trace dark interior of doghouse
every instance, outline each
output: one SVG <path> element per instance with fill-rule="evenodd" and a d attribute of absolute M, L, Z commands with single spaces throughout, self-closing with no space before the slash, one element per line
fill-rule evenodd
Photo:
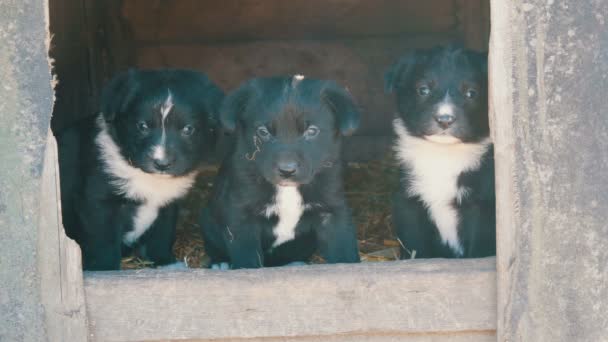
<path fill-rule="evenodd" d="M 344 156 L 348 163 L 346 170 L 346 193 L 358 227 L 361 255 L 365 262 L 397 259 L 399 243 L 392 234 L 390 221 L 390 198 L 397 181 L 397 169 L 391 155 L 391 125 L 394 109 L 392 100 L 383 90 L 383 75 L 389 65 L 408 50 L 456 41 L 478 50 L 487 51 L 489 32 L 489 0 L 290 0 L 81 0 L 49 0 L 52 40 L 51 56 L 54 60 L 54 71 L 58 81 L 52 127 L 56 133 L 82 117 L 95 114 L 100 90 L 104 83 L 116 73 L 130 67 L 151 68 L 175 67 L 196 69 L 204 72 L 227 92 L 251 77 L 284 74 L 302 74 L 312 77 L 335 80 L 350 90 L 363 112 L 361 128 L 344 144 Z M 196 218 L 211 187 L 217 164 L 204 169 L 181 212 L 175 249 L 176 256 L 193 268 L 205 264 L 204 248 Z M 147 266 L 146 262 L 135 257 L 123 259 L 123 268 L 137 268 Z"/>

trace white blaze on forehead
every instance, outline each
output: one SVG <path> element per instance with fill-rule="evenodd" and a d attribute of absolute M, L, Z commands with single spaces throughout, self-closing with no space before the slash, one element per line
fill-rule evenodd
<path fill-rule="evenodd" d="M 168 95 L 161 107 L 160 109 L 162 118 L 163 125 L 166 118 L 172 109 L 174 105 L 171 92 L 168 88 L 168 91 L 167 89 Z"/>
<path fill-rule="evenodd" d="M 298 75 L 294 75 L 292 79 L 292 85 L 291 83 L 292 88 L 296 88 L 299 83 L 303 80 L 304 80 L 305 76 L 300 74 L 296 74 Z"/>
<path fill-rule="evenodd" d="M 161 140 L 159 144 L 153 147 L 153 158 L 159 160 L 164 159 L 165 157 L 166 132 L 165 126 L 165 122 L 167 117 L 171 111 L 174 105 L 171 92 L 169 89 L 167 90 L 168 94 L 167 97 L 163 103 L 160 108 L 161 119 L 161 123 L 162 131 Z"/>

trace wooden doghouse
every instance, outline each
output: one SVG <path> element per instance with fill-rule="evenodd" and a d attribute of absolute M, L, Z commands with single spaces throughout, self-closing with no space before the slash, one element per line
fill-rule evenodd
<path fill-rule="evenodd" d="M 94 111 L 100 86 L 116 72 L 130 66 L 156 67 L 175 66 L 202 69 L 227 90 L 243 79 L 261 74 L 305 72 L 313 76 L 335 79 L 350 88 L 365 111 L 362 130 L 349 142 L 351 159 L 371 159 L 389 143 L 391 108 L 382 99 L 382 70 L 407 48 L 434 45 L 457 37 L 479 50 L 487 48 L 488 4 L 482 1 L 338 0 L 281 1 L 127 0 L 120 1 L 6 0 L 0 3 L 0 75 L 3 79 L 0 130 L 0 328 L 0 341 L 130 341 L 173 340 L 387 341 L 602 341 L 608 334 L 608 263 L 606 213 L 608 209 L 608 101 L 607 2 L 491 0 L 490 79 L 492 132 L 494 136 L 497 172 L 498 258 L 467 260 L 419 260 L 357 265 L 323 265 L 284 269 L 241 270 L 222 273 L 205 270 L 174 272 L 148 270 L 82 274 L 78 246 L 65 237 L 61 223 L 56 148 L 50 125 L 57 129 Z"/>

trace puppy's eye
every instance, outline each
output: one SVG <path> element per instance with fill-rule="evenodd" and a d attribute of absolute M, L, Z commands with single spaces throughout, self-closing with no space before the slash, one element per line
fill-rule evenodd
<path fill-rule="evenodd" d="M 431 93 L 431 89 L 427 86 L 425 85 L 421 85 L 423 86 L 418 87 L 417 91 L 420 96 L 427 96 Z"/>
<path fill-rule="evenodd" d="M 182 133 L 183 136 L 190 136 L 194 133 L 195 129 L 194 126 L 190 125 L 185 125 L 182 129 L 181 133 Z"/>
<path fill-rule="evenodd" d="M 474 89 L 468 89 L 465 93 L 465 97 L 469 99 L 472 99 L 476 97 L 477 95 L 477 91 Z"/>
<path fill-rule="evenodd" d="M 308 139 L 316 137 L 319 134 L 320 130 L 319 128 L 313 125 L 312 125 L 308 127 L 304 133 L 303 136 Z"/>
<path fill-rule="evenodd" d="M 265 126 L 261 126 L 257 128 L 257 133 L 259 137 L 263 139 L 267 139 L 270 137 L 270 133 L 266 127 Z"/>
<path fill-rule="evenodd" d="M 149 128 L 146 122 L 144 121 L 138 121 L 136 125 L 137 129 L 142 133 L 144 133 L 144 134 L 149 132 Z"/>

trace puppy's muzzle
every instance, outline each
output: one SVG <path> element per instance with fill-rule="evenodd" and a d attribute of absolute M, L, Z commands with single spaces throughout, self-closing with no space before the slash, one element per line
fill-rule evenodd
<path fill-rule="evenodd" d="M 282 161 L 278 163 L 277 167 L 279 175 L 282 179 L 288 179 L 293 177 L 297 174 L 298 168 L 298 163 L 295 161 Z"/>
<path fill-rule="evenodd" d="M 450 127 L 456 120 L 456 116 L 449 114 L 439 114 L 434 117 L 435 121 L 438 123 L 441 128 L 446 129 Z"/>

